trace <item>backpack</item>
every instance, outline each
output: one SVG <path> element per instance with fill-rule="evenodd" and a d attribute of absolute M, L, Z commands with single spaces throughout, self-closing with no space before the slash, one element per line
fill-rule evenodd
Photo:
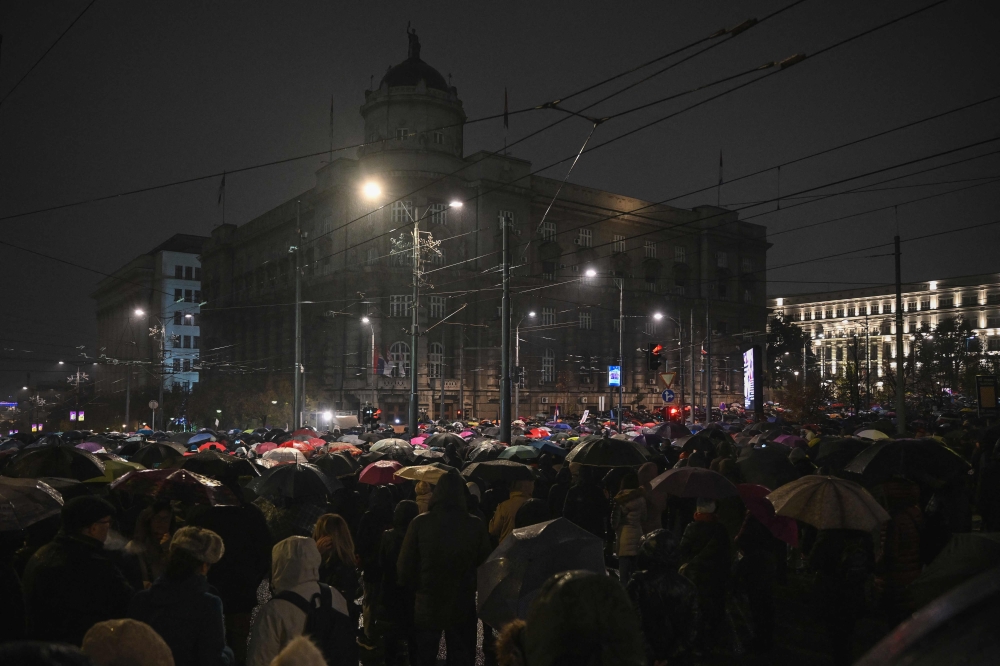
<path fill-rule="evenodd" d="M 294 592 L 288 591 L 281 592 L 273 597 L 291 603 L 306 614 L 306 622 L 303 634 L 309 637 L 321 652 L 328 666 L 355 666 L 359 660 L 355 628 L 351 626 L 351 619 L 334 608 L 332 602 L 332 589 L 327 584 L 319 583 L 320 591 L 307 600 Z"/>

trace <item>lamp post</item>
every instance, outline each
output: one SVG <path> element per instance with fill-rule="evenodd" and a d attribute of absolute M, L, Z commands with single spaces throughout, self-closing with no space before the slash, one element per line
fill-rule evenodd
<path fill-rule="evenodd" d="M 515 359 L 514 363 L 517 380 L 514 384 L 514 409 L 513 418 L 519 418 L 519 399 L 520 377 L 519 348 L 519 327 L 525 317 L 535 318 L 536 314 L 533 310 L 526 315 L 521 317 L 515 329 Z"/>

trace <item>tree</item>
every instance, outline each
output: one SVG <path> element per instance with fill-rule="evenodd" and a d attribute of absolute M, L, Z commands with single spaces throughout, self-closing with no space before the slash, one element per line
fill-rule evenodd
<path fill-rule="evenodd" d="M 767 349 L 766 356 L 767 366 L 765 382 L 770 388 L 778 388 L 795 379 L 797 372 L 801 373 L 803 365 L 803 353 L 805 349 L 807 363 L 815 360 L 806 332 L 802 328 L 789 322 L 784 314 L 777 314 L 771 320 L 767 336 Z"/>

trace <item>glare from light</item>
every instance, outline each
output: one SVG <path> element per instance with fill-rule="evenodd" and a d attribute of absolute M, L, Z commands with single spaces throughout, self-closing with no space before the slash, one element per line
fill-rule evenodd
<path fill-rule="evenodd" d="M 537 314 L 533 311 L 530 311 L 528 314 L 529 317 L 535 317 L 536 315 Z"/>
<path fill-rule="evenodd" d="M 456 208 L 462 208 L 464 204 L 463 203 L 463 202 L 458 200 L 454 200 L 449 203 L 449 207 Z"/>
<path fill-rule="evenodd" d="M 365 324 L 368 324 L 370 321 L 370 319 L 366 316 L 361 318 L 361 322 Z"/>
<path fill-rule="evenodd" d="M 400 419 L 396 418 L 398 419 L 395 419 L 395 424 L 399 424 L 400 423 Z"/>
<path fill-rule="evenodd" d="M 28 386 L 24 386 L 23 385 L 22 390 L 28 390 Z"/>
<path fill-rule="evenodd" d="M 656 320 L 660 320 L 663 318 L 663 314 L 658 312 L 653 314 L 653 318 Z"/>
<path fill-rule="evenodd" d="M 380 196 L 382 192 L 381 187 L 375 182 L 371 181 L 364 184 L 363 188 L 363 192 L 366 197 L 371 198 L 376 198 Z"/>
<path fill-rule="evenodd" d="M 331 411 L 325 411 L 324 413 L 323 411 L 323 416 L 324 420 L 328 422 L 332 420 L 333 415 Z"/>
<path fill-rule="evenodd" d="M 191 314 L 185 314 L 185 318 L 191 319 L 194 316 Z"/>
<path fill-rule="evenodd" d="M 63 365 L 64 363 L 63 361 L 59 361 L 58 363 L 59 365 Z"/>
<path fill-rule="evenodd" d="M 596 270 L 592 269 L 588 269 L 585 273 L 586 277 L 595 277 L 597 274 Z"/>
<path fill-rule="evenodd" d="M 141 309 L 136 309 L 134 313 L 137 316 L 142 316 L 145 314 L 143 310 Z"/>

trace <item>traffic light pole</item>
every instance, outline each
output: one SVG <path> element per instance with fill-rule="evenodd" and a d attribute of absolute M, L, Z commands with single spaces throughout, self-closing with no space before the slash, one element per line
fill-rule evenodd
<path fill-rule="evenodd" d="M 511 313 L 510 290 L 509 233 L 510 220 L 506 218 L 501 218 L 503 224 L 502 233 L 502 249 L 503 253 L 502 274 L 502 304 L 501 308 L 502 328 L 500 413 L 500 441 L 509 445 L 511 441 L 511 384 L 510 361 L 510 327 Z"/>
<path fill-rule="evenodd" d="M 294 249 L 295 257 L 295 288 L 294 331 L 295 338 L 294 343 L 293 399 L 293 430 L 299 430 L 301 423 L 301 396 L 300 383 L 302 344 L 301 335 L 302 331 L 301 324 L 301 251 L 302 237 L 300 219 L 300 201 L 296 201 L 296 224 L 297 244 Z"/>
<path fill-rule="evenodd" d="M 706 297 L 706 418 L 705 424 L 711 423 L 712 419 L 712 364 L 711 345 L 712 331 L 710 321 L 710 304 Z"/>
<path fill-rule="evenodd" d="M 617 280 L 620 291 L 619 306 L 619 329 L 618 360 L 619 372 L 618 399 L 618 408 L 616 413 L 617 430 L 620 434 L 622 430 L 623 390 L 624 378 L 623 353 L 623 340 L 624 322 L 623 307 L 624 279 L 620 278 Z"/>

